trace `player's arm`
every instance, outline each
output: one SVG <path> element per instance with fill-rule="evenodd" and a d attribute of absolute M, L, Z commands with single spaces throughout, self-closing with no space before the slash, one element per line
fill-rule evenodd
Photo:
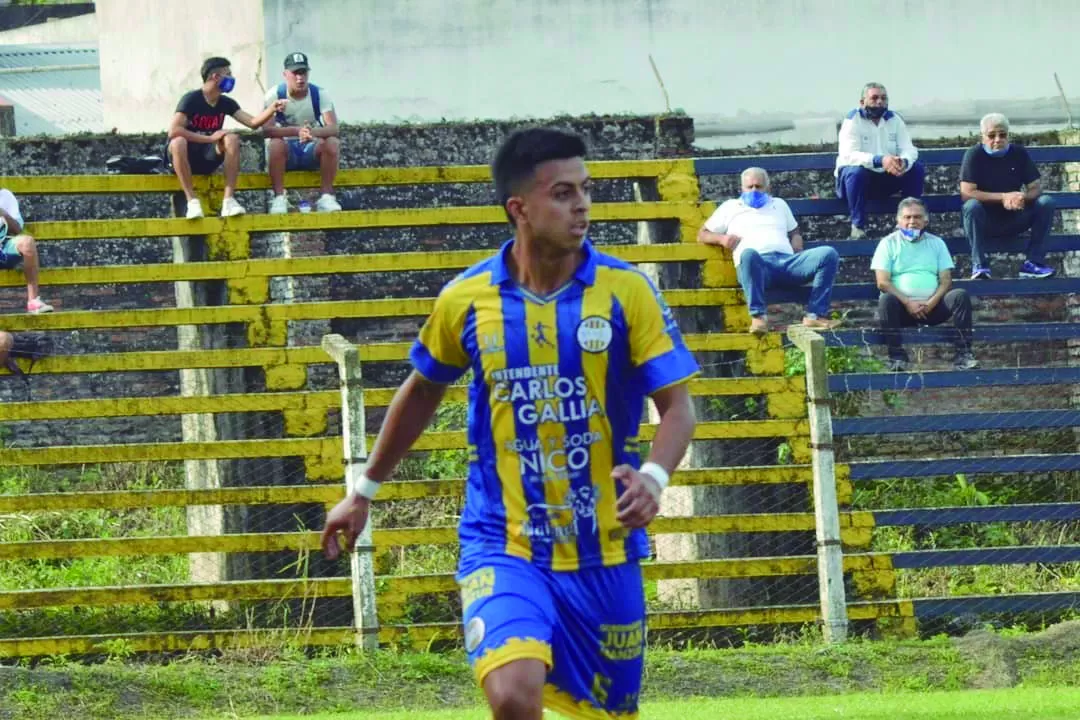
<path fill-rule="evenodd" d="M 372 496 L 379 485 L 389 477 L 430 422 L 446 391 L 447 385 L 430 381 L 414 370 L 395 394 L 370 454 L 358 487 L 354 487 L 328 514 L 320 542 L 327 559 L 334 560 L 345 550 L 351 552 L 367 521 Z M 344 534 L 344 545 L 338 538 L 339 533 Z"/>
<path fill-rule="evenodd" d="M 430 422 L 445 394 L 448 385 L 429 380 L 414 369 L 395 395 L 389 406 L 382 426 L 368 458 L 365 473 L 374 482 L 383 482 L 389 477 Z"/>
<path fill-rule="evenodd" d="M 257 116 L 253 116 L 243 109 L 239 109 L 233 114 L 233 118 L 250 129 L 259 129 L 272 119 L 277 112 L 283 111 L 286 103 L 286 100 L 278 100 L 269 105 L 261 112 Z"/>

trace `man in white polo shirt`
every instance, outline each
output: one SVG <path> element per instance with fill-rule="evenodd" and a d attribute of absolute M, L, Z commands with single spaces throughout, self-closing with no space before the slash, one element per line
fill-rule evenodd
<path fill-rule="evenodd" d="M 764 168 L 752 167 L 743 171 L 741 178 L 741 196 L 721 204 L 698 233 L 698 242 L 723 247 L 732 252 L 737 274 L 748 304 L 751 318 L 750 333 L 760 336 L 768 331 L 766 291 L 771 288 L 797 287 L 813 281 L 803 325 L 816 329 L 832 329 L 840 323 L 828 319 L 832 287 L 839 263 L 838 253 L 832 247 L 819 247 L 803 251 L 803 241 L 797 223 L 786 202 L 769 194 L 769 178 Z"/>
<path fill-rule="evenodd" d="M 977 368 L 978 364 L 971 350 L 972 336 L 972 306 L 970 298 L 964 289 L 952 287 L 951 274 L 954 264 L 945 242 L 939 237 L 925 230 L 928 223 L 928 214 L 922 200 L 909 196 L 899 203 L 897 215 L 897 230 L 880 240 L 871 262 L 879 291 L 879 319 L 888 350 L 888 367 L 895 371 L 905 371 L 908 366 L 908 358 L 902 347 L 900 328 L 921 325 L 938 325 L 951 318 L 954 324 L 955 368 L 963 370 Z"/>

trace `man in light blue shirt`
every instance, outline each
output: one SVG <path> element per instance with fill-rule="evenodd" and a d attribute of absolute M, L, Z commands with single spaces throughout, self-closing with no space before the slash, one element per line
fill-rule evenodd
<path fill-rule="evenodd" d="M 941 238 L 926 231 L 928 213 L 922 201 L 909 196 L 899 203 L 897 215 L 897 230 L 883 238 L 878 245 L 871 262 L 879 291 L 879 319 L 888 350 L 888 366 L 893 371 L 905 371 L 910 361 L 902 346 L 900 328 L 921 325 L 939 325 L 951 317 L 956 330 L 954 340 L 956 351 L 954 366 L 958 369 L 972 369 L 979 366 L 971 350 L 972 334 L 972 308 L 970 298 L 965 290 L 951 287 L 951 274 L 954 264 L 945 243 Z"/>

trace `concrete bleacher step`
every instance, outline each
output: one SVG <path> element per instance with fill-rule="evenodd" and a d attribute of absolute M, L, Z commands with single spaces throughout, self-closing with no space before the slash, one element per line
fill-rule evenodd
<path fill-rule="evenodd" d="M 829 391 L 834 393 L 875 390 L 898 390 L 911 391 L 923 389 L 996 386 L 1044 385 L 1057 384 L 1080 384 L 1080 367 L 1055 367 L 1033 368 L 984 369 L 953 371 L 854 373 L 829 375 L 828 382 Z"/>
<path fill-rule="evenodd" d="M 1080 293 L 1080 278 L 1052 277 L 1040 279 L 1012 278 L 988 280 L 953 280 L 953 287 L 965 289 L 971 297 L 996 297 L 1055 295 Z M 832 301 L 872 300 L 876 302 L 880 293 L 875 283 L 851 283 L 833 285 Z M 796 288 L 769 288 L 768 293 L 768 303 L 806 303 L 810 293 L 809 285 Z"/>
<path fill-rule="evenodd" d="M 979 325 L 974 326 L 974 341 L 979 342 L 1023 342 L 1073 339 L 1080 337 L 1080 323 L 1056 322 L 1038 323 Z M 827 346 L 838 347 L 857 345 L 878 345 L 884 343 L 884 336 L 878 329 L 846 329 L 823 333 Z M 953 331 L 950 326 L 906 328 L 901 332 L 904 345 L 915 344 L 947 343 L 952 341 Z"/>
<path fill-rule="evenodd" d="M 817 241 L 806 241 L 805 245 L 806 249 L 822 246 L 828 246 L 836 249 L 841 258 L 872 257 L 880 241 L 880 237 L 853 240 L 845 239 Z M 1070 234 L 1050 235 L 1047 245 L 1047 252 L 1054 253 L 1076 251 L 1080 250 L 1080 235 Z M 945 237 L 944 240 L 950 252 L 953 256 L 970 254 L 970 245 L 965 237 Z"/>
<path fill-rule="evenodd" d="M 908 460 L 858 461 L 849 463 L 849 476 L 852 481 L 900 478 L 934 477 L 961 474 L 967 475 L 1015 473 L 1039 473 L 1080 470 L 1080 453 L 1061 454 L 1030 454 L 984 457 L 961 457 Z"/>
<path fill-rule="evenodd" d="M 1037 410 L 1006 412 L 986 412 L 909 415 L 833 418 L 833 435 L 842 436 L 934 432 L 998 430 L 1015 429 L 1044 429 L 1080 426 L 1080 410 Z"/>

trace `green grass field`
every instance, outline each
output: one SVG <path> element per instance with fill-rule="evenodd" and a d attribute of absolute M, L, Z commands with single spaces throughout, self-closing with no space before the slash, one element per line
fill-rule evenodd
<path fill-rule="evenodd" d="M 912 693 L 900 694 L 857 694 L 821 697 L 696 699 L 680 701 L 644 703 L 641 708 L 641 720 L 826 720 L 846 719 L 857 720 L 970 720 L 981 718 L 1039 720 L 1080 720 L 1080 688 L 1015 688 L 1006 690 Z M 486 720 L 489 716 L 483 709 L 469 710 L 460 709 L 432 712 L 410 711 L 370 713 L 358 708 L 356 712 L 343 714 L 272 716 L 260 720 L 343 720 L 362 717 L 366 720 Z"/>

